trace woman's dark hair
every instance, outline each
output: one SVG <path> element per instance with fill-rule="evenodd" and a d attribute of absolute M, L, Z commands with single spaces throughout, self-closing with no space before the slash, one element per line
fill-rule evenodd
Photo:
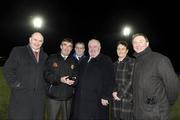
<path fill-rule="evenodd" d="M 118 45 L 122 44 L 124 46 L 128 49 L 128 43 L 126 41 L 122 40 L 121 40 L 117 42 L 117 48 L 118 46 Z"/>

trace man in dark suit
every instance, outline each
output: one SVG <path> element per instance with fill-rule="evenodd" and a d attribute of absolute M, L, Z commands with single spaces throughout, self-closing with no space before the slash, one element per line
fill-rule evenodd
<path fill-rule="evenodd" d="M 108 106 L 112 91 L 113 91 L 114 83 L 114 73 L 113 64 L 110 58 L 107 56 L 100 53 L 101 47 L 100 43 L 97 39 L 93 39 L 89 41 L 88 46 L 89 57 L 86 58 L 81 61 L 79 71 L 78 81 L 76 89 L 75 96 L 73 103 L 72 118 L 74 120 L 107 120 L 108 118 Z"/>
<path fill-rule="evenodd" d="M 45 91 L 45 83 L 43 77 L 43 72 L 44 66 L 47 56 L 47 55 L 43 50 L 41 47 L 44 41 L 44 39 L 41 33 L 37 32 L 34 32 L 29 39 L 29 43 L 27 46 L 17 47 L 13 48 L 11 52 L 9 57 L 4 66 L 4 75 L 7 82 L 10 86 L 11 90 L 8 120 L 43 120 L 44 103 Z"/>
<path fill-rule="evenodd" d="M 47 60 L 46 65 L 45 76 L 48 86 L 47 92 L 48 98 L 48 116 L 49 120 L 56 120 L 59 110 L 61 115 L 62 120 L 69 120 L 70 115 L 71 103 L 74 92 L 74 87 L 72 86 L 74 83 L 77 76 L 77 65 L 78 63 L 70 56 L 71 50 L 72 52 L 73 44 L 72 39 L 68 38 L 66 38 L 61 41 L 60 48 L 61 51 L 59 53 L 51 55 Z"/>
<path fill-rule="evenodd" d="M 84 55 L 85 51 L 85 44 L 82 42 L 77 42 L 75 45 L 74 51 L 75 49 L 75 51 L 73 55 L 74 58 L 79 64 L 80 62 L 84 57 L 85 59 L 85 53 Z"/>

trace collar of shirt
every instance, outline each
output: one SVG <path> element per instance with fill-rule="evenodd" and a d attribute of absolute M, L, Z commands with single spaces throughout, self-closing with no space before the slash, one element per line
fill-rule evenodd
<path fill-rule="evenodd" d="M 60 55 L 66 60 L 68 56 L 64 56 L 63 54 Z"/>
<path fill-rule="evenodd" d="M 76 58 L 79 60 L 82 56 L 77 56 L 76 54 Z"/>
<path fill-rule="evenodd" d="M 33 52 L 38 52 L 39 54 L 40 49 L 36 50 L 32 48 L 31 48 Z"/>
<path fill-rule="evenodd" d="M 126 57 L 122 58 L 118 58 L 118 62 L 120 62 L 124 61 L 124 60 Z"/>

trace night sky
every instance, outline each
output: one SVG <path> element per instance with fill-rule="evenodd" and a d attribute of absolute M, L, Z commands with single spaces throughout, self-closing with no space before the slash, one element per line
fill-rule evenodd
<path fill-rule="evenodd" d="M 111 0 L 111 2 L 105 1 L 88 1 L 84 0 L 84 2 L 73 1 L 60 2 L 53 0 L 49 1 L 43 0 L 45 1 L 22 0 L 24 1 L 9 1 L 0 5 L 1 15 L 0 24 L 1 32 L 0 36 L 1 40 L 0 49 L 0 56 L 8 56 L 10 51 L 11 51 L 12 47 L 27 44 L 30 34 L 36 30 L 32 27 L 31 20 L 34 16 L 38 15 L 44 18 L 45 23 L 42 29 L 38 30 L 42 32 L 45 38 L 45 42 L 43 46 L 45 51 L 49 54 L 57 52 L 59 45 L 60 40 L 66 37 L 73 38 L 74 42 L 78 41 L 82 41 L 86 43 L 92 38 L 100 39 L 102 46 L 102 53 L 109 55 L 114 62 L 117 58 L 116 53 L 116 42 L 119 40 L 126 40 L 130 43 L 131 36 L 125 38 L 120 34 L 122 29 L 126 25 L 131 26 L 133 30 L 132 33 L 144 33 L 148 36 L 150 43 L 151 48 L 155 51 L 159 52 L 169 57 L 176 71 L 176 72 L 180 72 L 180 66 L 179 47 L 180 49 L 179 40 L 179 16 L 180 18 L 178 3 L 172 2 L 163 2 L 159 3 L 155 2 L 130 1 L 126 0 L 126 2 L 119 1 L 115 1 Z M 129 55 L 131 56 L 133 51 L 130 49 Z"/>

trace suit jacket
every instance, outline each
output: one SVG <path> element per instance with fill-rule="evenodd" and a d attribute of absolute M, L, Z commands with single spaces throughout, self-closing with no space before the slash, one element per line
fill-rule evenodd
<path fill-rule="evenodd" d="M 85 57 L 86 59 L 86 55 L 81 56 L 81 58 L 79 59 L 77 58 L 75 53 L 72 55 L 74 59 L 77 63 L 80 63 Z"/>
<path fill-rule="evenodd" d="M 30 91 L 35 91 L 39 90 L 43 92 L 45 89 L 45 84 L 43 76 L 44 65 L 47 57 L 47 54 L 41 49 L 40 51 L 39 62 L 37 62 L 32 50 L 28 44 L 27 46 L 17 47 L 13 48 L 8 59 L 5 64 L 3 69 L 5 78 L 12 89 L 24 89 Z"/>
<path fill-rule="evenodd" d="M 6 80 L 10 86 L 11 90 L 11 94 L 9 106 L 9 112 L 8 119 L 30 119 L 30 115 L 33 119 L 34 112 L 38 114 L 39 119 L 43 118 L 43 109 L 45 93 L 45 83 L 43 77 L 43 73 L 45 61 L 47 57 L 47 56 L 46 52 L 45 54 L 42 49 L 40 51 L 39 62 L 37 62 L 33 53 L 32 50 L 28 44 L 27 46 L 17 47 L 13 48 L 12 52 L 11 52 L 9 57 L 5 64 L 3 69 L 4 71 L 4 76 Z M 20 116 L 20 113 L 24 113 L 22 114 Z M 38 109 L 35 108 L 37 107 Z"/>

